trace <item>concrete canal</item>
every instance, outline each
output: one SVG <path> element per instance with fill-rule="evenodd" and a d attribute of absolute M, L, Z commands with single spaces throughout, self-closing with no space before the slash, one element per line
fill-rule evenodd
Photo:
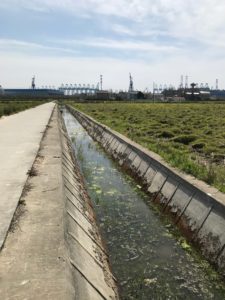
<path fill-rule="evenodd" d="M 64 109 L 63 115 L 68 133 L 71 139 L 76 156 L 85 179 L 87 188 L 94 205 L 100 228 L 108 250 L 112 269 L 120 287 L 121 299 L 187 299 L 225 299 L 225 286 L 222 279 L 185 241 L 167 219 L 160 214 L 156 208 L 152 205 L 148 195 L 141 191 L 140 187 L 116 165 L 92 139 L 74 117 Z"/>

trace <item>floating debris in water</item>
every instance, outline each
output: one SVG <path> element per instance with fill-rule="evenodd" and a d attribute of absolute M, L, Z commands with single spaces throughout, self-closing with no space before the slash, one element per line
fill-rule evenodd
<path fill-rule="evenodd" d="M 149 286 L 153 284 L 157 283 L 157 278 L 151 278 L 153 279 L 147 278 L 143 280 L 145 281 L 144 282 L 145 286 Z"/>
<path fill-rule="evenodd" d="M 108 195 L 113 195 L 119 192 L 117 190 L 112 188 L 113 189 L 111 189 L 104 193 Z"/>
<path fill-rule="evenodd" d="M 169 237 L 173 238 L 173 234 L 169 232 L 166 232 L 164 233 L 163 234 L 164 237 Z"/>
<path fill-rule="evenodd" d="M 181 239 L 180 242 L 180 244 L 183 249 L 189 251 L 187 250 L 191 250 L 191 246 L 189 245 L 185 239 Z"/>

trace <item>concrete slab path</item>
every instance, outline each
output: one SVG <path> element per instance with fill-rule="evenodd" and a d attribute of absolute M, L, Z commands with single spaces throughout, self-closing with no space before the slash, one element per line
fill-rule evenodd
<path fill-rule="evenodd" d="M 55 104 L 53 103 L 47 103 L 37 107 L 24 111 L 8 117 L 4 117 L 0 119 L 0 249 L 2 248 L 12 219 L 22 193 L 24 186 L 28 176 L 27 174 L 32 166 L 39 148 L 42 137 L 47 125 Z"/>
<path fill-rule="evenodd" d="M 64 207 L 62 177 L 61 154 L 61 145 L 57 117 L 57 110 L 55 110 L 49 126 L 43 139 L 42 139 L 39 152 L 34 164 L 36 172 L 36 176 L 30 176 L 25 184 L 32 187 L 22 197 L 16 212 L 16 222 L 13 223 L 13 230 L 9 232 L 3 248 L 0 254 L 0 300 L 68 300 L 75 299 L 75 290 L 73 286 L 73 281 L 71 277 L 70 265 L 64 238 Z"/>

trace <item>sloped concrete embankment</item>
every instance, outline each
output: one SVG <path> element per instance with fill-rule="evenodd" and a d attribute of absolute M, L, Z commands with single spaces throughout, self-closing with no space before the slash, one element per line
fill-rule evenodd
<path fill-rule="evenodd" d="M 76 299 L 84 300 L 113 299 L 118 299 L 118 295 L 115 280 L 110 270 L 108 262 L 108 257 L 102 242 L 96 222 L 92 206 L 88 195 L 85 190 L 84 182 L 74 155 L 71 143 L 68 136 L 61 116 L 59 116 L 59 120 L 61 131 L 62 159 L 62 166 L 65 209 L 64 216 L 65 224 L 65 239 L 67 247 L 69 251 L 69 257 L 72 268 L 73 281 L 75 285 Z"/>
<path fill-rule="evenodd" d="M 118 299 L 115 281 L 110 271 L 107 256 L 96 225 L 94 214 L 72 151 L 71 145 L 62 123 L 61 116 L 55 108 L 44 133 L 36 159 L 30 171 L 9 232 L 3 248 L 0 253 L 0 299 L 29 299 L 70 300 L 74 299 L 81 300 L 109 300 Z"/>
<path fill-rule="evenodd" d="M 225 195 L 217 190 L 192 177 L 177 171 L 166 164 L 161 157 L 133 142 L 124 136 L 116 132 L 96 121 L 92 118 L 68 106 L 69 111 L 74 115 L 93 138 L 100 143 L 107 152 L 135 177 L 136 177 L 146 190 L 152 197 L 152 201 L 159 203 L 163 211 L 172 215 L 174 221 L 183 232 L 186 237 L 200 248 L 201 252 L 210 262 L 216 266 L 221 273 L 225 276 Z"/>

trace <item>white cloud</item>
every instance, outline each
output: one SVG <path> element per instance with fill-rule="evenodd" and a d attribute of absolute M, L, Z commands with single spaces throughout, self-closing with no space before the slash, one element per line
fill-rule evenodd
<path fill-rule="evenodd" d="M 225 8 L 225 2 L 220 0 L 131 0 L 1 0 L 0 6 L 5 6 L 38 10 L 52 11 L 57 10 L 77 14 L 77 16 L 93 16 L 97 18 L 96 14 L 107 16 L 113 16 L 125 18 L 131 23 L 136 22 L 137 34 L 140 29 L 151 32 L 152 31 L 167 32 L 168 35 L 181 38 L 190 37 L 196 40 L 205 40 L 210 41 L 212 38 L 217 41 L 224 37 L 225 20 L 224 16 Z M 118 24 L 113 30 L 123 32 L 132 35 L 132 29 L 122 24 Z M 144 23 L 145 29 L 143 28 Z"/>
<path fill-rule="evenodd" d="M 62 44 L 71 45 L 76 45 L 74 46 L 80 45 L 88 47 L 103 48 L 115 49 L 120 50 L 134 50 L 146 52 L 147 51 L 153 52 L 157 51 L 158 53 L 161 52 L 172 52 L 177 51 L 180 49 L 178 47 L 171 45 L 164 45 L 151 42 L 136 41 L 128 40 L 105 39 L 103 39 L 105 38 L 95 38 L 97 39 L 93 39 L 71 40 L 58 40 L 57 42 Z"/>
<path fill-rule="evenodd" d="M 136 26 L 128 27 L 124 25 L 118 24 L 112 24 L 111 28 L 113 32 L 117 33 L 122 36 L 129 36 L 138 38 L 139 37 L 151 37 L 164 36 L 168 36 L 168 32 L 165 31 L 167 30 L 146 29 L 144 25 L 140 26 Z"/>
<path fill-rule="evenodd" d="M 117 24 L 113 24 L 112 26 L 112 30 L 117 33 L 124 35 L 133 36 L 137 35 L 136 34 L 132 29 L 127 27 L 123 25 Z"/>
<path fill-rule="evenodd" d="M 96 72 L 105 74 L 105 83 L 107 87 L 120 88 L 127 86 L 127 75 L 131 70 L 135 79 L 135 86 L 141 89 L 151 85 L 152 80 L 163 83 L 169 78 L 172 84 L 178 84 L 180 73 L 192 75 L 193 81 L 209 81 L 212 85 L 216 78 L 224 78 L 225 50 L 225 20 L 224 16 L 225 8 L 225 1 L 215 0 L 86 0 L 0 0 L 0 7 L 12 9 L 28 10 L 31 15 L 33 10 L 52 14 L 56 11 L 67 13 L 77 18 L 84 17 L 92 17 L 96 22 L 104 20 L 107 24 L 104 34 L 108 32 L 108 38 L 101 38 L 102 31 L 99 31 L 99 38 L 85 38 L 72 41 L 66 40 L 48 44 L 32 43 L 15 40 L 0 40 L 0 63 L 4 76 L 3 86 L 8 82 L 13 86 L 17 81 L 21 87 L 34 72 L 40 79 L 40 84 L 58 84 L 68 81 L 91 83 L 99 76 Z M 78 46 L 98 50 L 111 49 L 120 54 L 134 52 L 138 55 L 131 60 L 124 54 L 124 59 L 96 58 L 91 58 L 91 50 L 88 58 L 75 58 L 56 56 L 59 51 L 66 54 L 76 54 Z M 135 60 L 143 54 L 145 58 L 141 61 Z M 18 70 L 22 70 L 20 77 L 16 75 Z M 161 60 L 157 59 L 157 54 L 161 54 Z M 225 82 L 221 81 L 221 86 L 225 88 Z M 152 55 L 151 65 L 148 59 Z M 122 39 L 116 38 L 115 33 Z M 114 37 L 110 36 L 113 31 Z M 42 55 L 38 56 L 41 51 Z"/>
<path fill-rule="evenodd" d="M 220 83 L 220 87 L 225 88 L 224 71 L 225 58 L 217 62 L 209 61 L 207 64 L 203 61 L 196 59 L 187 58 L 180 56 L 173 58 L 168 58 L 166 61 L 160 62 L 149 63 L 141 61 L 125 61 L 121 59 L 113 59 L 102 57 L 101 60 L 93 58 L 59 57 L 52 55 L 41 57 L 29 55 L 13 55 L 11 56 L 6 53 L 1 53 L 0 57 L 1 73 L 5 75 L 1 80 L 0 84 L 4 87 L 24 87 L 29 86 L 31 77 L 35 74 L 37 78 L 37 86 L 48 85 L 52 85 L 59 86 L 63 83 L 97 84 L 100 74 L 104 74 L 104 88 L 125 89 L 128 87 L 128 76 L 130 71 L 134 78 L 134 83 L 135 89 L 143 90 L 147 87 L 151 90 L 153 81 L 164 84 L 164 83 L 178 85 L 181 71 L 181 65 L 183 73 L 190 75 L 190 81 L 201 82 L 207 82 L 211 85 L 215 84 L 215 79 L 219 77 Z M 18 75 L 18 70 L 22 71 Z"/>
<path fill-rule="evenodd" d="M 47 51 L 47 50 L 52 52 L 57 51 L 58 53 L 58 51 L 66 53 L 72 53 L 76 54 L 77 52 L 72 49 L 67 48 L 63 47 L 55 47 L 47 46 L 43 44 L 41 44 L 30 42 L 18 40 L 10 39 L 0 39 L 0 48 L 1 50 L 6 52 L 8 51 L 12 53 L 25 52 L 29 52 L 29 53 L 33 52 L 37 52 L 42 51 L 42 50 Z"/>
<path fill-rule="evenodd" d="M 113 52 L 118 50 L 120 54 L 124 54 L 128 59 L 127 54 L 134 59 L 143 55 L 145 58 L 151 56 L 151 58 L 158 56 L 161 54 L 173 55 L 176 53 L 178 54 L 180 49 L 174 46 L 157 44 L 156 43 L 148 42 L 136 41 L 108 39 L 99 38 L 97 39 L 63 40 L 54 40 L 50 41 L 57 46 L 51 46 L 30 42 L 18 40 L 10 39 L 0 39 L 0 51 L 3 53 L 8 53 L 8 55 L 13 55 L 18 53 L 32 55 L 32 54 L 39 55 L 46 55 L 47 52 L 50 55 L 58 54 L 60 57 L 64 54 L 71 55 L 82 56 L 82 48 L 87 47 L 91 57 L 92 49 L 98 50 L 101 49 L 103 54 L 105 50 L 109 49 L 112 57 L 114 57 Z"/>

